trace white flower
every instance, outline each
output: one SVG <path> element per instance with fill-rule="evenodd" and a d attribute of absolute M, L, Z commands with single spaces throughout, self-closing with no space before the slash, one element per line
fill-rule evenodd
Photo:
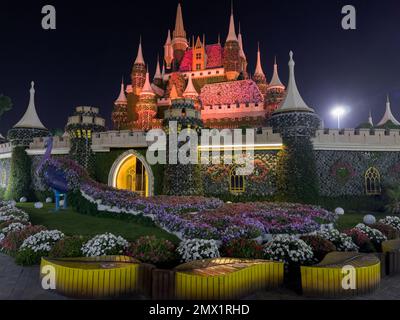
<path fill-rule="evenodd" d="M 30 249 L 36 252 L 50 252 L 55 243 L 63 238 L 64 238 L 64 234 L 57 230 L 53 230 L 49 231 L 42 231 L 27 238 L 20 247 L 20 251 L 26 249 Z"/>
<path fill-rule="evenodd" d="M 97 235 L 82 246 L 81 250 L 84 255 L 88 257 L 93 257 L 107 255 L 116 252 L 122 253 L 124 249 L 128 248 L 129 242 L 120 236 L 116 236 L 110 233 L 104 233 L 106 234 Z"/>
<path fill-rule="evenodd" d="M 358 224 L 355 228 L 357 229 L 366 235 L 370 240 L 375 242 L 380 243 L 387 240 L 387 237 L 380 231 L 376 229 L 374 229 L 366 225 L 361 223 L 362 224 Z"/>
<path fill-rule="evenodd" d="M 214 240 L 192 239 L 187 240 L 183 240 L 177 249 L 177 252 L 182 256 L 182 261 L 187 262 L 198 260 L 213 258 L 219 257 L 220 255 L 217 242 Z"/>
<path fill-rule="evenodd" d="M 400 217 L 394 216 L 388 216 L 385 218 L 378 221 L 383 224 L 388 225 L 400 231 Z"/>

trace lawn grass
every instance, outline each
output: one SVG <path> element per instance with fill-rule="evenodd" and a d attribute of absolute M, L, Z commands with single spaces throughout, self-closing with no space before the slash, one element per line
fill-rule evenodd
<path fill-rule="evenodd" d="M 89 236 L 93 236 L 107 232 L 119 235 L 130 241 L 132 241 L 142 236 L 153 235 L 159 238 L 167 239 L 178 244 L 178 239 L 174 235 L 170 234 L 159 228 L 154 226 L 144 226 L 140 224 L 128 221 L 112 218 L 91 216 L 78 213 L 71 208 L 56 213 L 51 211 L 54 207 L 54 204 L 45 204 L 43 209 L 35 209 L 33 203 L 24 203 L 17 206 L 30 215 L 32 224 L 37 225 L 42 225 L 50 229 L 56 229 L 61 231 L 68 236 L 76 235 Z"/>
<path fill-rule="evenodd" d="M 337 229 L 341 231 L 355 227 L 358 223 L 363 223 L 363 219 L 365 215 L 370 214 L 374 215 L 377 221 L 382 218 L 383 218 L 389 215 L 388 214 L 381 212 L 377 212 L 373 213 L 369 212 L 365 212 L 347 211 L 344 215 L 340 217 L 336 224 Z"/>

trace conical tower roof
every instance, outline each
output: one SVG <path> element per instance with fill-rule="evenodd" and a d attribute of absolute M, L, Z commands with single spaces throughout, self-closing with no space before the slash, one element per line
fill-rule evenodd
<path fill-rule="evenodd" d="M 136 56 L 135 64 L 143 64 L 144 66 L 145 62 L 143 57 L 142 42 L 141 37 L 140 39 L 138 51 L 137 58 Z"/>
<path fill-rule="evenodd" d="M 172 40 L 171 37 L 171 33 L 169 29 L 168 32 L 167 38 L 165 44 L 166 45 L 171 45 Z"/>
<path fill-rule="evenodd" d="M 235 29 L 235 25 L 233 9 L 233 2 L 232 4 L 230 20 L 229 30 L 228 35 L 226 41 L 226 42 L 231 41 L 238 41 L 238 40 Z"/>
<path fill-rule="evenodd" d="M 24 115 L 20 121 L 13 127 L 16 128 L 27 128 L 42 129 L 47 130 L 42 123 L 37 114 L 34 100 L 35 96 L 34 82 L 31 82 L 30 97 L 30 99 L 28 107 Z"/>
<path fill-rule="evenodd" d="M 374 126 L 372 115 L 371 111 L 370 109 L 369 114 L 368 123 L 372 126 Z"/>
<path fill-rule="evenodd" d="M 124 82 L 122 79 L 120 93 L 116 101 L 115 102 L 116 105 L 126 105 L 128 101 L 127 102 L 127 98 L 125 94 L 125 89 Z"/>
<path fill-rule="evenodd" d="M 265 77 L 264 71 L 263 71 L 261 62 L 261 58 L 260 47 L 258 43 L 257 61 L 256 67 L 254 75 L 256 75 L 260 76 Z"/>
<path fill-rule="evenodd" d="M 192 77 L 191 73 L 190 75 L 189 73 L 189 78 L 187 86 L 183 94 L 183 97 L 186 97 L 199 96 L 199 95 L 195 88 L 193 84 Z"/>
<path fill-rule="evenodd" d="M 293 53 L 291 50 L 290 55 L 289 67 L 290 71 L 289 76 L 289 82 L 285 99 L 281 105 L 276 111 L 276 113 L 283 112 L 290 112 L 288 111 L 297 112 L 295 111 L 304 112 L 314 112 L 313 108 L 308 107 L 301 96 L 298 90 L 295 78 L 295 62 L 293 59 Z"/>
<path fill-rule="evenodd" d="M 154 79 L 162 79 L 162 76 L 160 67 L 159 56 L 157 59 L 157 65 L 155 74 Z"/>
<path fill-rule="evenodd" d="M 246 59 L 246 56 L 244 50 L 243 44 L 243 40 L 241 32 L 241 26 L 239 22 L 239 30 L 238 39 L 240 50 L 240 56 L 245 59 Z"/>
<path fill-rule="evenodd" d="M 270 83 L 269 88 L 277 87 L 285 89 L 285 87 L 282 83 L 280 79 L 278 71 L 278 67 L 276 58 L 275 56 L 274 69 L 273 76 Z"/>
<path fill-rule="evenodd" d="M 140 94 L 140 96 L 147 95 L 155 95 L 155 94 L 151 86 L 149 73 L 147 70 L 146 76 L 146 80 L 144 85 Z"/>
<path fill-rule="evenodd" d="M 175 29 L 173 32 L 173 37 L 176 38 L 186 38 L 186 33 L 184 27 L 183 17 L 181 4 L 179 3 L 178 3 L 176 19 L 175 25 Z"/>
<path fill-rule="evenodd" d="M 388 122 L 392 122 L 395 125 L 400 126 L 400 124 L 394 116 L 391 109 L 391 104 L 390 100 L 389 95 L 387 95 L 386 110 L 384 115 L 382 119 L 377 125 L 379 127 L 384 125 L 388 123 Z"/>

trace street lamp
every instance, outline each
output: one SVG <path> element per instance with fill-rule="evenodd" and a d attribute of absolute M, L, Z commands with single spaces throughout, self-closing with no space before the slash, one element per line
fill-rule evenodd
<path fill-rule="evenodd" d="M 342 116 L 345 115 L 346 111 L 344 107 L 340 106 L 336 106 L 332 111 L 332 115 L 337 118 L 338 128 L 339 130 L 340 128 L 340 121 Z"/>

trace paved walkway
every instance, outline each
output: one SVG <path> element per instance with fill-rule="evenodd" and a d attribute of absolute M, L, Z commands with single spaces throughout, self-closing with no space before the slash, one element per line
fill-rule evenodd
<path fill-rule="evenodd" d="M 66 298 L 53 292 L 43 290 L 40 285 L 39 272 L 39 267 L 20 267 L 15 264 L 13 258 L 0 253 L 0 300 L 65 300 Z M 381 282 L 381 287 L 374 294 L 353 298 L 357 300 L 400 300 L 400 275 L 392 277 L 385 277 Z M 297 295 L 292 291 L 284 289 L 278 289 L 270 292 L 259 292 L 246 299 L 269 300 L 303 300 L 307 298 Z"/>

